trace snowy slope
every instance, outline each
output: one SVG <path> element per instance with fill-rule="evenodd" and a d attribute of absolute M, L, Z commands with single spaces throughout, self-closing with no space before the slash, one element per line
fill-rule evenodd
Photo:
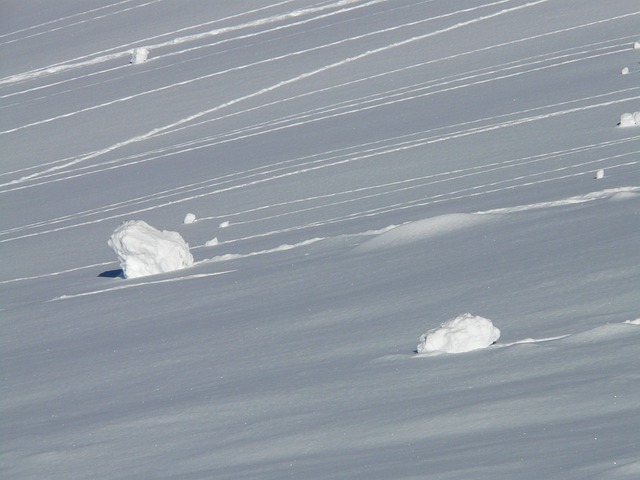
<path fill-rule="evenodd" d="M 621 114 L 640 111 L 640 9 L 637 0 L 519 0 L 483 1 L 407 0 L 259 1 L 145 0 L 58 2 L 9 0 L 0 9 L 0 318 L 2 333 L 1 467 L 5 479 L 280 479 L 284 478 L 451 479 L 631 479 L 640 477 L 640 290 L 640 126 L 618 127 Z M 195 265 L 168 273 L 124 280 L 107 241 L 123 221 L 142 220 L 161 230 L 177 231 L 189 243 Z M 487 348 L 460 354 L 415 353 L 420 335 L 465 312 L 491 319 L 502 335 Z M 134 48 L 148 48 L 147 62 L 130 64 Z"/>

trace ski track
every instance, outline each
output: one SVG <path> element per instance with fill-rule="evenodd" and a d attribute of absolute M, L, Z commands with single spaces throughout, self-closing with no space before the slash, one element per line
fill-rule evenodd
<path fill-rule="evenodd" d="M 509 127 L 552 117 L 569 114 L 621 102 L 622 99 L 536 115 L 461 130 L 442 136 L 428 136 L 409 141 L 402 141 L 379 147 L 366 149 L 345 155 L 339 155 L 294 164 L 292 170 L 285 166 L 277 166 L 268 170 L 262 167 L 246 172 L 241 172 L 227 176 L 240 178 L 216 178 L 212 184 L 209 180 L 202 185 L 194 184 L 158 194 L 120 203 L 59 218 L 2 231 L 0 236 L 105 213 L 125 207 L 131 207 L 145 203 L 156 202 L 150 206 L 53 229 L 2 239 L 0 243 L 36 235 L 54 232 L 132 215 L 209 196 L 270 182 L 295 175 L 299 175 L 356 161 L 360 161 L 417 147 Z M 410 182 L 441 176 L 448 176 L 448 178 L 385 192 L 384 195 L 408 189 L 422 187 L 436 183 L 455 180 L 473 175 L 487 174 L 499 170 L 528 163 L 553 159 L 572 153 L 581 153 L 618 144 L 636 141 L 640 136 L 611 141 L 523 159 L 512 159 L 495 164 L 472 167 L 469 172 L 456 170 L 405 181 Z M 605 161 L 630 155 L 637 154 L 637 150 L 620 155 L 600 158 L 559 168 L 537 172 L 528 176 L 538 176 L 552 174 L 569 169 L 580 168 L 578 175 L 584 174 Z M 607 164 L 607 169 L 631 165 L 638 162 L 624 162 L 618 165 Z M 184 197 L 160 203 L 157 201 L 177 195 Z M 521 180 L 523 176 L 499 181 L 503 183 Z M 473 188 L 479 189 L 496 185 L 492 184 L 480 185 Z M 206 191 L 193 195 L 183 195 L 201 190 Z M 360 200 L 373 197 L 369 195 L 356 200 Z M 205 190 L 213 187 L 219 187 L 212 190 Z M 343 193 L 354 193 L 351 190 Z M 237 182 L 225 186 L 233 181 Z"/>
<path fill-rule="evenodd" d="M 640 14 L 635 12 L 488 46 L 470 51 L 423 62 L 307 92 L 207 119 L 202 118 L 329 70 L 436 35 L 549 1 L 538 0 L 459 22 L 433 32 L 400 40 L 320 67 L 96 151 L 1 174 L 5 176 L 31 172 L 19 179 L 0 184 L 0 194 L 120 168 L 298 126 L 429 96 L 630 51 L 628 43 L 635 35 L 550 52 L 371 94 L 254 124 L 220 134 L 88 165 L 80 164 L 134 143 L 298 99 L 434 63 L 588 27 Z M 285 178 L 435 143 L 640 99 L 635 93 L 640 87 L 632 87 L 598 95 L 414 133 L 314 155 L 292 159 L 194 183 L 104 206 L 1 231 L 2 243 L 107 221 Z M 264 217 L 233 220 L 232 225 L 255 223 L 362 201 L 472 176 L 486 175 L 518 165 L 542 162 L 601 150 L 639 140 L 640 135 L 565 150 L 417 177 L 303 198 L 200 218 L 200 222 L 264 212 Z M 638 155 L 639 149 L 620 154 L 606 156 L 491 182 L 384 206 L 354 211 L 346 215 L 320 219 L 223 241 L 221 245 L 329 225 L 438 203 L 494 193 L 584 175 L 604 165 L 608 170 L 640 164 L 626 157 Z M 307 15 L 312 17 L 204 44 L 156 55 L 154 61 L 192 51 L 273 32 L 384 2 L 377 0 L 361 3 L 355 0 L 344 0 L 247 21 L 233 26 L 174 38 L 150 46 L 157 50 L 194 41 L 271 25 Z M 426 22 L 503 4 L 513 0 L 502 0 L 402 24 L 217 72 L 124 97 L 0 132 L 1 135 L 181 86 L 239 69 L 245 69 Z M 0 85 L 15 84 L 68 70 L 105 63 L 130 54 L 132 49 L 122 51 L 140 42 L 120 46 L 0 80 Z M 28 35 L 3 42 L 10 43 L 149 5 L 164 0 L 157 0 L 57 26 L 61 22 L 127 4 L 129 0 L 2 35 L 0 39 L 23 33 Z M 509 207 L 476 213 L 510 213 L 580 203 L 605 198 L 616 192 L 606 190 L 589 195 L 516 207 Z M 154 40 L 275 8 L 293 2 L 289 0 L 274 3 L 260 8 L 145 39 Z M 230 271 L 181 277 L 126 285 L 55 298 L 61 300 L 139 286 L 219 275 Z M 127 67 L 116 66 L 4 95 L 1 99 L 56 86 Z M 285 245 L 256 252 L 215 257 L 198 263 L 229 260 L 279 251 L 324 240 L 320 236 L 294 245 Z M 115 263 L 105 262 L 41 275 L 5 280 L 1 284 L 58 275 Z M 282 207 L 295 207 L 281 213 L 268 212 Z M 640 187 L 624 187 L 623 191 L 638 192 Z M 295 206 L 319 201 L 323 203 L 300 208 Z M 35 33 L 30 32 L 48 26 L 53 28 Z M 620 95 L 626 96 L 596 102 Z"/>
<path fill-rule="evenodd" d="M 342 115 L 357 113 L 373 108 L 378 108 L 396 103 L 445 92 L 559 66 L 596 57 L 600 55 L 610 55 L 626 50 L 615 50 L 579 58 L 574 58 L 501 76 L 495 76 L 496 73 L 512 69 L 517 66 L 507 64 L 502 68 L 482 73 L 482 69 L 455 75 L 448 78 L 435 80 L 373 95 L 352 101 L 320 108 L 313 111 L 306 112 L 226 133 L 217 137 L 217 141 L 206 143 L 210 139 L 216 138 L 209 137 L 192 141 L 192 145 L 201 144 L 200 148 L 210 147 L 222 143 L 246 138 L 253 135 L 261 135 L 285 128 L 289 128 Z M 442 87 L 458 81 L 476 78 L 484 75 L 495 75 L 488 78 L 456 85 L 411 96 L 400 96 L 436 87 Z M 47 169 L 54 172 L 47 174 L 33 174 L 22 178 L 39 177 L 48 178 L 57 174 L 67 173 L 79 170 L 65 169 L 63 173 L 54 171 L 64 167 L 57 166 Z M 513 64 L 532 65 L 546 60 L 531 60 L 541 56 L 536 56 Z M 60 163 L 75 164 L 79 158 L 68 158 L 48 164 L 53 165 Z M 103 165 L 117 163 L 123 160 L 118 159 L 81 168 L 96 168 Z M 26 169 L 0 174 L 0 176 L 13 174 L 38 168 L 34 166 Z M 229 117 L 227 115 L 195 124 L 192 126 Z M 171 133 L 186 127 L 181 127 L 174 130 L 160 133 L 160 135 Z M 566 58 L 566 55 L 552 57 L 552 59 Z M 14 185 L 16 181 L 0 185 L 5 186 Z M 577 54 L 588 53 L 592 50 L 583 50 Z M 169 151 L 177 146 L 170 146 L 165 149 Z M 173 153 L 179 153 L 190 150 L 184 149 Z M 151 159 L 163 158 L 162 154 Z M 246 110 L 231 115 L 246 113 Z M 131 162 L 127 165 L 131 165 L 138 162 Z M 311 92 L 305 95 L 313 94 L 317 92 Z M 255 107 L 251 110 L 263 107 Z M 124 157 L 125 160 L 132 157 Z M 605 49 L 612 47 L 601 47 Z M 68 178 L 77 178 L 72 176 Z"/>
<path fill-rule="evenodd" d="M 235 272 L 235 270 L 229 270 L 210 273 L 196 274 L 170 278 L 132 283 L 127 283 L 108 288 L 73 294 L 63 295 L 54 298 L 48 301 L 58 301 L 72 299 L 80 297 L 89 296 L 121 290 L 133 288 L 145 287 L 147 286 L 166 283 L 170 283 L 200 279 L 223 275 Z"/>
<path fill-rule="evenodd" d="M 153 129 L 148 132 L 128 139 L 101 150 L 85 155 L 63 164 L 22 177 L 9 183 L 20 183 L 50 172 L 66 168 L 100 156 L 123 147 L 149 139 L 164 131 L 170 130 L 193 121 L 203 116 L 225 109 L 234 105 L 263 95 L 328 71 L 368 57 L 438 35 L 449 32 L 480 22 L 536 5 L 548 2 L 550 0 L 538 0 L 506 9 L 497 12 L 481 16 L 421 35 L 416 36 L 364 52 L 301 74 L 251 93 L 226 102 L 210 109 L 205 110 L 179 120 L 173 123 Z M 177 83 L 181 85 L 200 80 L 201 76 L 196 78 Z M 0 135 L 16 131 L 26 126 L 0 132 Z M 488 5 L 500 4 L 512 0 L 501 0 Z M 286 58 L 292 54 L 286 54 L 279 58 Z M 121 99 L 107 103 L 111 104 L 121 101 Z M 88 107 L 93 110 L 98 106 Z M 217 72 L 206 76 L 220 74 Z M 168 87 L 160 87 L 161 91 Z M 66 117 L 72 114 L 66 114 L 62 117 Z M 134 98 L 130 96 L 126 99 Z"/>

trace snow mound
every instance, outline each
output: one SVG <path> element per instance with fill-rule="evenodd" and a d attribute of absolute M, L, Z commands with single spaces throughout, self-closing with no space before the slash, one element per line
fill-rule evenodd
<path fill-rule="evenodd" d="M 491 320 L 478 316 L 473 315 L 469 313 L 465 313 L 447 321 L 438 328 L 430 330 L 421 336 L 417 348 L 419 354 L 434 352 L 455 353 L 461 353 L 479 349 L 485 348 L 497 341 L 500 336 L 500 330 L 494 326 Z"/>
<path fill-rule="evenodd" d="M 149 54 L 149 50 L 147 48 L 141 47 L 139 48 L 135 48 L 132 53 L 132 57 L 130 63 L 133 64 L 139 64 L 144 63 L 147 59 Z"/>
<path fill-rule="evenodd" d="M 364 252 L 395 247 L 462 230 L 476 226 L 487 222 L 490 217 L 473 214 L 465 214 L 458 213 L 454 214 L 448 214 L 408 223 L 397 227 L 383 233 L 359 245 L 355 250 L 357 252 Z"/>
<path fill-rule="evenodd" d="M 215 246 L 219 244 L 219 241 L 217 237 L 214 237 L 214 238 L 204 243 L 206 247 Z"/>
<path fill-rule="evenodd" d="M 633 320 L 627 320 L 623 323 L 627 324 L 640 325 L 640 318 Z"/>
<path fill-rule="evenodd" d="M 620 127 L 625 127 L 640 126 L 640 112 L 635 112 L 633 113 L 622 113 L 619 124 Z"/>
<path fill-rule="evenodd" d="M 136 220 L 124 222 L 116 229 L 107 243 L 115 252 L 119 260 L 125 278 L 135 278 L 177 270 L 191 266 L 194 261 L 187 244 L 179 233 L 170 231 L 159 231 L 145 222 Z"/>

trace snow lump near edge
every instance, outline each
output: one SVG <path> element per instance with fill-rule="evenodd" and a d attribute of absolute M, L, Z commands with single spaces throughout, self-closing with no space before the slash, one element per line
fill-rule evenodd
<path fill-rule="evenodd" d="M 433 352 L 454 353 L 461 353 L 479 349 L 485 348 L 497 341 L 500 336 L 500 330 L 494 326 L 491 320 L 478 316 L 473 315 L 469 313 L 465 313 L 447 321 L 438 328 L 432 329 L 420 337 L 416 352 L 420 354 Z"/>
<path fill-rule="evenodd" d="M 160 231 L 142 221 L 133 220 L 122 223 L 114 232 L 107 243 L 115 252 L 120 263 L 125 278 L 135 278 L 182 269 L 193 265 L 194 260 L 189 250 L 189 246 L 179 233 L 170 231 Z"/>

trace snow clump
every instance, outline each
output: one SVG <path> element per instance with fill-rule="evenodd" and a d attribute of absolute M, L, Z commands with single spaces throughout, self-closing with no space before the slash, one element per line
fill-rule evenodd
<path fill-rule="evenodd" d="M 433 352 L 456 353 L 461 353 L 479 349 L 485 348 L 497 341 L 500 336 L 500 330 L 494 326 L 491 320 L 478 316 L 469 313 L 465 313 L 447 321 L 438 328 L 432 329 L 420 336 L 419 343 L 417 347 L 417 353 L 421 354 Z"/>
<path fill-rule="evenodd" d="M 636 112 L 632 113 L 626 113 L 622 114 L 620 120 L 619 125 L 622 127 L 640 126 L 640 112 Z"/>
<path fill-rule="evenodd" d="M 196 219 L 196 215 L 192 213 L 187 213 L 184 218 L 183 223 L 186 224 L 190 224 L 195 223 Z"/>
<path fill-rule="evenodd" d="M 139 48 L 135 48 L 132 53 L 132 57 L 130 63 L 133 64 L 140 64 L 145 62 L 146 61 L 149 54 L 149 50 L 147 48 L 141 47 Z"/>
<path fill-rule="evenodd" d="M 135 278 L 178 270 L 193 265 L 194 260 L 189 250 L 189 246 L 179 233 L 170 231 L 160 231 L 142 221 L 133 220 L 122 223 L 114 232 L 107 243 L 115 252 L 120 263 L 125 278 Z"/>

